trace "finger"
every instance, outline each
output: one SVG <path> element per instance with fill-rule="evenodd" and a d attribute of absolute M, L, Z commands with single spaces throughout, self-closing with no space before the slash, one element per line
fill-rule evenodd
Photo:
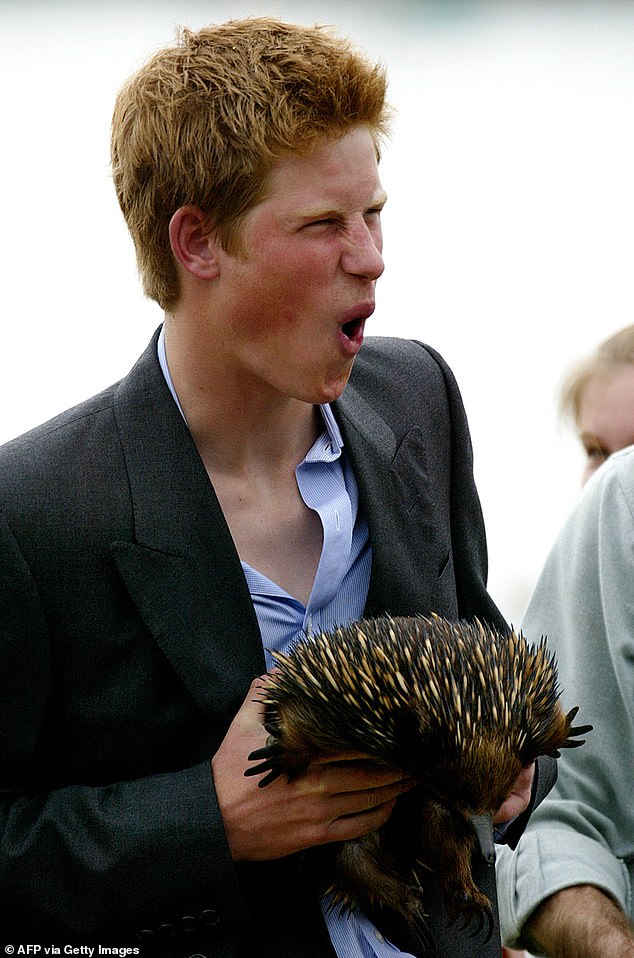
<path fill-rule="evenodd" d="M 520 814 L 529 806 L 532 792 L 532 784 L 535 767 L 534 762 L 531 765 L 521 771 L 512 787 L 511 793 L 507 797 L 498 810 L 493 819 L 495 825 L 502 824 L 510 820 Z"/>
<path fill-rule="evenodd" d="M 321 776 L 323 788 L 332 792 L 342 792 L 357 791 L 389 785 L 401 782 L 408 782 L 412 780 L 400 770 L 381 763 L 377 763 L 372 760 L 368 761 L 364 758 L 360 760 L 352 759 L 341 761 L 337 760 L 324 763 L 312 762 L 307 774 L 312 770 Z"/>
<path fill-rule="evenodd" d="M 332 820 L 325 829 L 321 843 L 325 843 L 337 841 L 344 841 L 360 837 L 381 827 L 388 821 L 396 803 L 396 799 L 394 798 L 370 809 L 353 814 L 342 815 Z"/>
<path fill-rule="evenodd" d="M 341 752 L 330 754 L 322 754 L 319 758 L 315 759 L 314 764 L 336 764 L 340 762 L 355 762 L 371 764 L 376 767 L 386 767 L 387 763 L 380 759 L 363 752 L 351 751 L 347 752 Z"/>
<path fill-rule="evenodd" d="M 411 789 L 414 783 L 409 780 L 402 780 L 395 783 L 361 790 L 340 792 L 333 795 L 327 804 L 326 809 L 332 819 L 366 814 L 388 803 L 394 802 L 398 797 Z"/>
<path fill-rule="evenodd" d="M 254 700 L 261 706 L 263 706 L 262 697 L 264 693 L 268 690 L 269 686 L 268 681 L 269 677 L 266 673 L 255 678 L 252 682 L 245 702 Z"/>

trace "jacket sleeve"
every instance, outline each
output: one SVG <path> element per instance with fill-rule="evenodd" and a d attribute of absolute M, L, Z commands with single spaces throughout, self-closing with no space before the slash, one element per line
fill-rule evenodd
<path fill-rule="evenodd" d="M 545 635 L 557 656 L 564 709 L 579 705 L 579 722 L 594 725 L 580 749 L 562 750 L 557 786 L 532 817 L 514 855 L 504 851 L 497 862 L 503 937 L 510 943 L 519 942 L 522 926 L 539 903 L 566 886 L 591 883 L 613 897 L 627 913 L 632 914 L 631 873 L 634 856 L 634 804 L 632 800 L 632 757 L 634 753 L 634 600 L 631 593 L 634 576 L 634 455 L 627 453 L 614 456 L 586 486 L 575 510 L 562 530 L 545 565 L 528 608 L 522 628 L 533 641 Z"/>
<path fill-rule="evenodd" d="M 0 675 L 5 677 L 0 695 L 0 926 L 5 935 L 41 942 L 88 940 L 134 942 L 139 932 L 151 937 L 159 926 L 177 928 L 185 916 L 190 922 L 240 924 L 244 919 L 243 906 L 215 800 L 209 762 L 175 772 L 95 787 L 67 783 L 57 788 L 38 786 L 38 753 L 50 719 L 48 707 L 55 684 L 61 680 L 51 659 L 49 637 L 34 581 L 6 522 L 0 516 Z"/>

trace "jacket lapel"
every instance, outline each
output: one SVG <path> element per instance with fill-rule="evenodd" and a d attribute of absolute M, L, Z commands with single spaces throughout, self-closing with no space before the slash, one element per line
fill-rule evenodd
<path fill-rule="evenodd" d="M 412 428 L 400 441 L 376 408 L 371 408 L 351 381 L 335 407 L 347 452 L 352 462 L 370 535 L 373 559 L 370 586 L 364 614 L 369 617 L 381 614 L 407 615 L 433 608 L 436 598 L 437 573 L 424 559 L 426 542 L 430 537 L 427 503 L 431 494 L 429 477 L 425 462 L 425 447 L 419 427 Z"/>
<path fill-rule="evenodd" d="M 156 337 L 128 376 L 120 383 L 115 396 L 115 417 L 126 462 L 134 516 L 134 541 L 111 543 L 111 553 L 133 601 L 151 634 L 199 706 L 213 721 L 235 714 L 252 679 L 265 670 L 260 634 L 239 558 L 209 479 L 188 430 L 168 389 L 156 358 Z"/>
<path fill-rule="evenodd" d="M 166 657 L 201 708 L 210 716 L 235 714 L 251 681 L 265 670 L 260 632 L 237 552 L 212 487 L 189 432 L 169 392 L 156 358 L 156 334 L 145 353 L 119 386 L 114 399 L 116 423 L 127 466 L 134 517 L 134 541 L 112 543 L 111 552 L 134 604 Z M 356 477 L 372 543 L 373 563 L 365 614 L 411 614 L 436 607 L 438 570 L 426 561 L 426 545 L 434 537 L 428 507 L 432 492 L 425 462 L 425 442 L 418 426 L 399 440 L 375 407 L 370 407 L 352 380 L 334 407 Z"/>

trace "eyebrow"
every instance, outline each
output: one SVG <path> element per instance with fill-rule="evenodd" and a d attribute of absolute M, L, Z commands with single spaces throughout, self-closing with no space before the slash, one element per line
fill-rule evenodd
<path fill-rule="evenodd" d="M 312 207 L 301 211 L 299 217 L 303 219 L 309 219 L 315 217 L 323 218 L 338 217 L 342 215 L 342 208 L 332 207 Z M 364 212 L 378 207 L 383 208 L 387 201 L 388 197 L 386 191 L 380 191 L 372 201 L 364 208 Z"/>

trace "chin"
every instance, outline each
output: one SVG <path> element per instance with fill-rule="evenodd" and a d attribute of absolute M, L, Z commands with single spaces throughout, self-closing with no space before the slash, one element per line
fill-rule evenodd
<path fill-rule="evenodd" d="M 344 378 L 323 385 L 321 392 L 321 398 L 315 401 L 319 404 L 324 404 L 331 403 L 340 398 L 344 391 L 348 382 L 349 374 Z"/>
<path fill-rule="evenodd" d="M 321 403 L 330 403 L 335 401 L 341 397 L 348 383 L 353 366 L 353 362 L 349 362 L 344 370 L 339 370 L 337 374 L 322 382 L 321 386 L 322 398 L 318 401 Z"/>

